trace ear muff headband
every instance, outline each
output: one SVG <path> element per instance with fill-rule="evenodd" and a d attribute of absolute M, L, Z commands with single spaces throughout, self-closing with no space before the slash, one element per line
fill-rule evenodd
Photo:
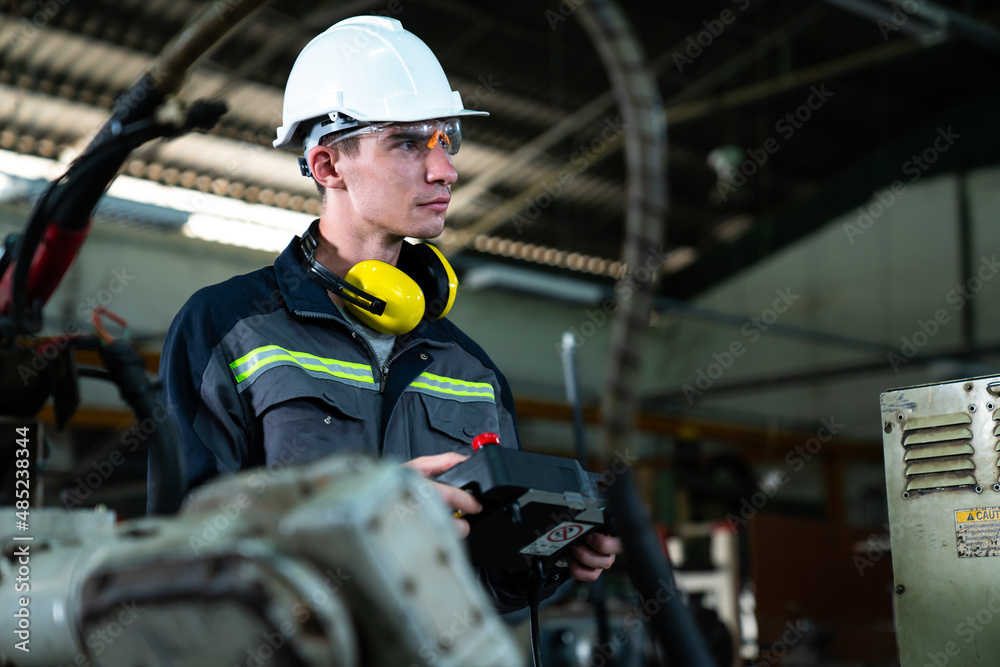
<path fill-rule="evenodd" d="M 446 316 L 454 304 L 458 286 L 457 277 L 449 262 L 437 248 L 428 244 L 414 244 L 404 243 L 396 266 L 413 279 L 424 293 L 426 304 L 427 316 L 433 319 L 439 319 Z"/>
<path fill-rule="evenodd" d="M 339 295 L 344 299 L 347 310 L 360 321 L 377 331 L 397 335 L 409 332 L 418 325 L 424 315 L 437 319 L 445 316 L 454 304 L 458 282 L 452 267 L 437 249 L 427 244 L 403 244 L 396 267 L 377 260 L 366 260 L 352 267 L 343 279 L 316 261 L 318 220 L 313 222 L 301 238 L 300 246 L 310 278 L 326 289 Z"/>
<path fill-rule="evenodd" d="M 382 315 L 386 307 L 386 302 L 339 277 L 316 260 L 315 256 L 318 246 L 317 240 L 319 220 L 315 220 L 301 237 L 300 246 L 310 278 L 328 290 L 336 293 L 342 297 L 347 303 L 366 310 L 374 315 Z"/>

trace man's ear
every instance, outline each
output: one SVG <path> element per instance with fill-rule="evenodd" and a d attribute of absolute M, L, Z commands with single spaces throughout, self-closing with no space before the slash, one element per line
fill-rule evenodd
<path fill-rule="evenodd" d="M 317 182 L 326 188 L 337 189 L 343 187 L 343 175 L 340 169 L 340 161 L 342 154 L 337 148 L 329 146 L 316 146 L 310 150 L 307 158 L 310 171 Z"/>

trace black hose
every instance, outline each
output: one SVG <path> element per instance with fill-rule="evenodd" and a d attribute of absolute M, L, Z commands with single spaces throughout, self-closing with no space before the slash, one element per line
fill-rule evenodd
<path fill-rule="evenodd" d="M 179 437 L 167 410 L 146 374 L 144 361 L 126 341 L 118 340 L 100 349 L 100 355 L 111 377 L 118 387 L 122 398 L 132 409 L 144 435 L 148 433 L 148 455 L 151 466 L 158 471 L 161 479 L 147 501 L 148 514 L 172 514 L 177 511 L 186 492 Z"/>
<path fill-rule="evenodd" d="M 24 333 L 35 333 L 41 329 L 41 309 L 36 304 L 27 304 L 27 283 L 29 271 L 36 250 L 41 241 L 48 226 L 47 208 L 52 196 L 69 173 L 69 169 L 66 174 L 51 183 L 34 204 L 29 214 L 25 229 L 14 242 L 13 257 L 14 261 L 9 312 L 11 324 L 11 337 Z"/>
<path fill-rule="evenodd" d="M 715 667 L 699 630 L 695 624 L 674 579 L 672 566 L 662 554 L 662 549 L 654 532 L 649 529 L 649 521 L 644 508 L 638 498 L 630 475 L 626 472 L 613 481 L 607 492 L 612 506 L 618 508 L 615 517 L 628 559 L 628 567 L 631 579 L 642 597 L 642 615 L 661 644 L 670 664 L 680 667 Z"/>
<path fill-rule="evenodd" d="M 542 598 L 542 592 L 551 581 L 550 577 L 554 577 L 558 571 L 566 571 L 562 568 L 555 567 L 547 573 L 542 559 L 537 558 L 532 561 L 529 573 L 529 584 L 527 596 L 529 611 L 529 636 L 532 653 L 532 667 L 542 667 L 539 612 L 539 608 Z"/>
<path fill-rule="evenodd" d="M 35 203 L 30 213 L 23 233 L 16 243 L 14 254 L 16 262 L 12 279 L 10 313 L 15 333 L 35 333 L 41 329 L 41 304 L 27 304 L 28 275 L 36 253 L 49 225 L 54 224 L 65 230 L 82 230 L 87 226 L 92 212 L 132 150 L 155 138 L 176 136 L 191 129 L 210 129 L 226 111 L 226 105 L 221 102 L 198 101 L 188 111 L 183 125 L 163 124 L 151 118 L 136 120 L 128 125 L 120 126 L 110 121 L 101 131 L 102 143 L 95 141 L 72 163 L 61 177 L 52 182 Z M 104 132 L 110 126 L 116 127 L 115 131 Z"/>
<path fill-rule="evenodd" d="M 529 624 L 529 635 L 532 653 L 532 663 L 533 667 L 542 667 L 542 663 L 540 641 L 540 628 L 538 604 L 529 604 L 529 611 L 530 615 Z"/>
<path fill-rule="evenodd" d="M 211 128 L 226 109 L 223 103 L 198 102 L 189 109 L 184 124 L 162 123 L 155 119 L 156 109 L 178 90 L 194 63 L 269 0 L 245 0 L 233 3 L 229 0 L 219 0 L 205 6 L 164 48 L 156 64 L 148 70 L 116 101 L 110 117 L 97 133 L 83 154 L 75 160 L 64 175 L 52 183 L 34 204 L 25 226 L 14 247 L 9 318 L 0 318 L 0 341 L 12 340 L 21 333 L 34 333 L 42 329 L 41 302 L 27 304 L 28 275 L 37 251 L 50 225 L 57 224 L 64 230 L 84 230 L 94 208 L 132 149 L 153 138 L 175 135 L 193 128 Z M 142 359 L 126 344 L 120 341 L 100 350 L 102 357 L 123 398 L 132 408 L 140 425 L 152 424 L 149 447 L 150 465 L 160 477 L 156 494 L 147 500 L 149 514 L 172 513 L 178 509 L 186 489 L 179 438 L 166 410 L 146 375 Z"/>
<path fill-rule="evenodd" d="M 655 79 L 646 65 L 644 51 L 631 25 L 613 0 L 589 0 L 579 7 L 576 15 L 591 38 L 605 65 L 624 123 L 628 195 L 623 259 L 628 268 L 630 298 L 621 298 L 615 321 L 601 408 L 606 466 L 612 463 L 616 454 L 628 446 L 638 399 L 642 342 L 649 319 L 657 275 L 662 270 L 664 223 L 667 208 L 666 159 L 666 117 Z M 627 470 L 610 485 L 608 492 L 610 512 L 623 541 L 632 580 L 647 605 L 657 606 L 656 613 L 649 614 L 650 626 L 672 664 L 684 667 L 712 667 L 712 660 L 674 583 L 670 564 L 662 557 L 662 550 L 636 494 Z"/>
<path fill-rule="evenodd" d="M 111 108 L 111 116 L 98 131 L 84 152 L 86 153 L 115 139 L 120 129 L 124 126 L 130 125 L 139 120 L 152 118 L 156 110 L 165 100 L 165 95 L 158 87 L 155 73 L 148 71 L 142 74 L 137 82 L 117 97 Z"/>
<path fill-rule="evenodd" d="M 109 142 L 92 148 L 77 158 L 62 176 L 52 182 L 37 200 L 29 214 L 24 231 L 16 243 L 11 291 L 10 316 L 16 333 L 35 333 L 41 329 L 41 304 L 27 304 L 28 275 L 37 250 L 50 224 L 57 224 L 66 230 L 79 230 L 86 227 L 93 209 L 131 150 L 152 138 L 162 135 L 168 130 L 163 126 L 146 121 L 137 123 L 123 130 Z"/>

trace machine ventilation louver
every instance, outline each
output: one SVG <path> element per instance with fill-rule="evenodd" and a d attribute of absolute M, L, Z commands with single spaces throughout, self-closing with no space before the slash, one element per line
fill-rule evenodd
<path fill-rule="evenodd" d="M 925 417 L 911 417 L 902 424 L 906 484 L 905 491 L 926 491 L 942 488 L 975 485 L 972 438 L 972 418 L 968 413 L 961 412 Z"/>

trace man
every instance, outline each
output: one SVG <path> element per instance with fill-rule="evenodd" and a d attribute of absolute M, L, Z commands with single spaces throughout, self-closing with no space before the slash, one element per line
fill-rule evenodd
<path fill-rule="evenodd" d="M 283 120 L 275 147 L 304 150 L 302 173 L 314 179 L 323 199 L 320 217 L 301 238 L 294 239 L 271 266 L 197 292 L 178 314 L 164 344 L 162 375 L 168 405 L 178 424 L 185 454 L 189 488 L 221 474 L 254 466 L 304 462 L 335 452 L 362 452 L 399 459 L 425 476 L 440 474 L 468 456 L 470 440 L 482 432 L 498 433 L 502 446 L 519 448 L 512 395 L 504 377 L 481 348 L 443 317 L 455 295 L 446 288 L 412 316 L 408 287 L 401 298 L 389 289 L 413 248 L 404 247 L 404 237 L 433 238 L 441 233 L 456 174 L 451 158 L 461 144 L 460 116 L 487 114 L 465 110 L 430 49 L 393 19 L 359 16 L 338 23 L 308 44 L 295 62 L 286 87 Z M 590 582 L 612 563 L 621 546 L 616 539 L 595 534 L 574 549 L 570 573 Z M 502 612 L 525 605 L 527 579 L 522 575 L 483 570 L 481 578 Z M 482 510 L 476 498 L 462 490 L 436 484 L 447 505 L 468 515 Z M 443 258 L 427 249 L 423 262 L 438 274 L 451 272 Z M 459 534 L 468 534 L 468 523 L 457 518 Z"/>

